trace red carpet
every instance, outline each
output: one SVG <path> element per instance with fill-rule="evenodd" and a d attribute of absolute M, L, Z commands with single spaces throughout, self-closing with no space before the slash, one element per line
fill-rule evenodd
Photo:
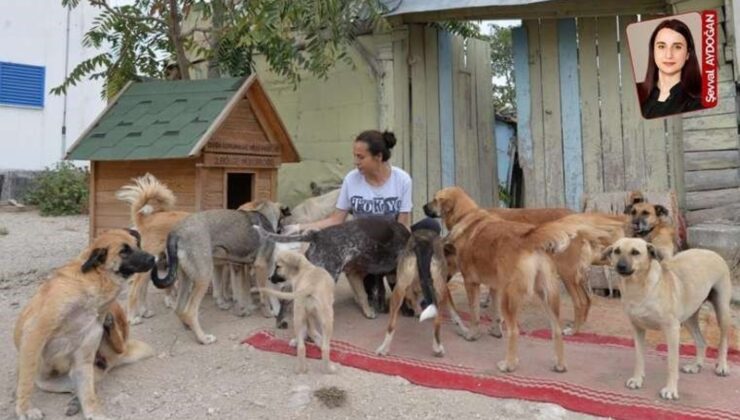
<path fill-rule="evenodd" d="M 380 316 L 375 320 L 365 320 L 352 302 L 344 301 L 335 305 L 335 336 L 332 342 L 332 360 L 340 364 L 377 373 L 401 376 L 413 383 L 427 387 L 469 391 L 494 397 L 511 398 L 554 403 L 571 410 L 601 416 L 628 419 L 644 418 L 659 419 L 740 419 L 740 356 L 735 352 L 730 356 L 731 372 L 729 377 L 718 377 L 713 373 L 714 359 L 708 358 L 701 373 L 694 375 L 680 374 L 679 385 L 680 401 L 667 403 L 659 398 L 658 391 L 665 383 L 667 365 L 664 350 L 652 349 L 646 357 L 646 378 L 642 390 L 629 390 L 623 385 L 632 372 L 634 358 L 631 339 L 585 334 L 566 338 L 566 360 L 568 373 L 556 373 L 551 370 L 553 353 L 548 331 L 536 330 L 521 336 L 519 342 L 519 367 L 513 374 L 500 374 L 495 363 L 503 358 L 505 340 L 486 336 L 475 342 L 467 342 L 455 334 L 452 325 L 443 325 L 442 338 L 446 351 L 444 359 L 431 356 L 432 323 L 419 324 L 416 319 L 401 318 L 388 357 L 374 355 L 374 349 L 382 342 L 388 316 Z M 261 330 L 248 337 L 243 341 L 261 350 L 289 354 L 296 354 L 287 344 L 291 331 Z M 319 349 L 309 344 L 308 355 L 312 358 L 319 358 Z M 691 353 L 694 348 L 686 348 L 686 353 Z M 682 356 L 682 364 L 690 360 Z"/>

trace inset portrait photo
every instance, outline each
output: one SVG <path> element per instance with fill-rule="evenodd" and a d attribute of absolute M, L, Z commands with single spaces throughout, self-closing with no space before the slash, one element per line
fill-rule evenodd
<path fill-rule="evenodd" d="M 696 12 L 633 23 L 627 27 L 627 35 L 638 99 L 643 117 L 648 119 L 662 117 L 709 108 L 717 106 L 718 46 L 718 17 L 715 11 L 709 10 L 700 13 Z"/>

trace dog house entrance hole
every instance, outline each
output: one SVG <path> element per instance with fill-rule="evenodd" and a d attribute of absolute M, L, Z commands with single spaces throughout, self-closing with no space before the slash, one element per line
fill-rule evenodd
<path fill-rule="evenodd" d="M 243 204 L 252 200 L 252 188 L 253 174 L 249 173 L 227 173 L 227 209 L 236 209 Z"/>

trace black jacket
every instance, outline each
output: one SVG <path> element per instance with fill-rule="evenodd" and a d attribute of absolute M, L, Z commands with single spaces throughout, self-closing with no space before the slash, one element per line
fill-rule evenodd
<path fill-rule="evenodd" d="M 651 118 L 662 117 L 680 113 L 698 110 L 702 108 L 700 100 L 691 96 L 683 90 L 681 83 L 677 83 L 670 91 L 668 98 L 664 102 L 657 101 L 661 91 L 657 87 L 653 89 L 650 95 L 642 105 L 642 113 L 645 118 Z"/>

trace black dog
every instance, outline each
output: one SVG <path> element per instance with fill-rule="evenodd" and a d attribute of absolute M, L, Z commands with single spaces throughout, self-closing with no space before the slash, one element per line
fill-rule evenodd
<path fill-rule="evenodd" d="M 342 272 L 346 273 L 356 299 L 366 317 L 375 318 L 377 310 L 369 305 L 364 279 L 368 275 L 374 275 L 369 280 L 370 289 L 377 287 L 378 282 L 382 287 L 382 276 L 392 276 L 395 272 L 399 255 L 409 238 L 410 232 L 400 223 L 382 218 L 371 217 L 355 219 L 342 224 L 329 227 L 319 231 L 313 231 L 298 235 L 281 236 L 260 230 L 260 234 L 277 242 L 306 242 L 310 244 L 305 255 L 310 262 L 327 270 L 336 281 Z"/>

